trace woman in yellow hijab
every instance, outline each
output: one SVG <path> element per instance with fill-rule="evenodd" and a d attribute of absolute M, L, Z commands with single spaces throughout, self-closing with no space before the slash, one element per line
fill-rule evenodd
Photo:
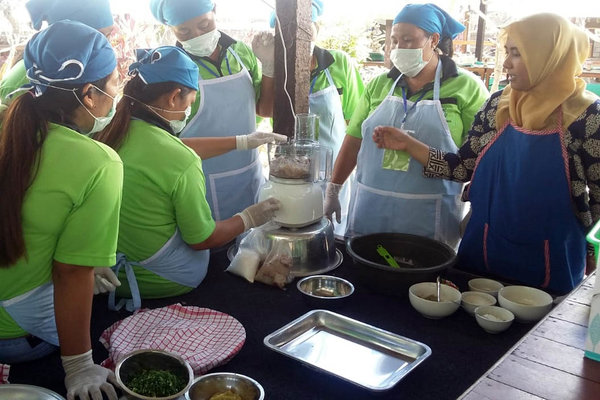
<path fill-rule="evenodd" d="M 429 147 L 395 128 L 377 127 L 372 137 L 379 147 L 406 151 L 425 166 L 424 171 L 428 176 L 471 182 L 462 197 L 472 205 L 472 213 L 460 245 L 458 266 L 463 269 L 543 288 L 556 294 L 566 294 L 582 280 L 586 263 L 585 233 L 600 217 L 600 99 L 585 89 L 585 82 L 581 79 L 582 65 L 589 53 L 589 41 L 585 33 L 562 17 L 551 14 L 536 14 L 510 24 L 503 31 L 506 55 L 504 65 L 510 83 L 504 90 L 493 94 L 477 115 L 467 140 L 457 154 L 445 153 Z M 588 273 L 596 266 L 588 263 Z"/>

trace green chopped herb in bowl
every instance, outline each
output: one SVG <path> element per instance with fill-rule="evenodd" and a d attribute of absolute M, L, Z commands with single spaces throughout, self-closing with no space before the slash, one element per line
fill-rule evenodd
<path fill-rule="evenodd" d="M 188 381 L 187 377 L 179 376 L 168 370 L 142 370 L 131 376 L 126 385 L 129 389 L 138 394 L 149 397 L 164 397 L 173 395 L 184 389 Z"/>

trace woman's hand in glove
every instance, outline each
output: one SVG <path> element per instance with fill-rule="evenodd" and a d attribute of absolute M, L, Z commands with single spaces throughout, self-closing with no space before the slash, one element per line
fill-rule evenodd
<path fill-rule="evenodd" d="M 104 268 L 94 268 L 94 295 L 101 293 L 105 293 L 115 291 L 117 287 L 121 285 L 121 283 L 111 268 L 106 267 Z"/>
<path fill-rule="evenodd" d="M 240 216 L 243 221 L 245 230 L 259 226 L 273 219 L 275 213 L 281 206 L 280 201 L 274 198 L 268 198 L 268 199 L 250 206 L 236 215 Z"/>
<path fill-rule="evenodd" d="M 62 362 L 65 372 L 65 385 L 67 389 L 67 400 L 73 400 L 77 398 L 81 400 L 101 400 L 103 391 L 109 400 L 117 400 L 118 398 L 115 389 L 111 383 L 117 385 L 116 377 L 112 371 L 94 363 L 92 359 L 92 351 L 91 350 L 82 354 L 70 356 L 61 356 Z"/>
<path fill-rule="evenodd" d="M 253 52 L 260 61 L 262 65 L 262 75 L 269 77 L 273 77 L 275 68 L 274 61 L 274 37 L 273 33 L 264 31 L 255 35 L 252 41 L 252 48 Z"/>
<path fill-rule="evenodd" d="M 263 144 L 275 142 L 278 143 L 283 143 L 287 142 L 288 138 L 287 136 L 276 133 L 264 132 L 254 132 L 247 135 L 240 135 L 236 136 L 236 150 L 244 150 L 253 149 L 258 147 Z"/>
<path fill-rule="evenodd" d="M 338 224 L 341 223 L 341 207 L 339 199 L 339 193 L 343 185 L 341 184 L 337 184 L 332 182 L 328 182 L 326 189 L 324 201 L 324 213 L 326 217 L 330 220 L 332 220 L 333 214 L 336 213 L 336 220 Z"/>

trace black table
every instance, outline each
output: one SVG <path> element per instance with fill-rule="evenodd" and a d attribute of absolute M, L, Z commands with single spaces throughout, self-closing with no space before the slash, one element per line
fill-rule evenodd
<path fill-rule="evenodd" d="M 432 350 L 432 355 L 388 391 L 380 393 L 372 392 L 327 374 L 305 366 L 298 362 L 268 349 L 263 344 L 264 337 L 312 309 L 292 283 L 285 291 L 258 283 L 250 284 L 241 278 L 225 272 L 228 262 L 225 251 L 213 254 L 206 280 L 195 290 L 185 295 L 173 298 L 156 300 L 143 300 L 142 307 L 155 308 L 175 303 L 205 307 L 228 313 L 240 321 L 246 329 L 247 339 L 241 351 L 228 363 L 211 371 L 226 371 L 244 374 L 256 379 L 264 387 L 267 399 L 283 400 L 288 399 L 332 400 L 343 399 L 455 399 L 483 374 L 515 344 L 533 325 L 514 323 L 509 330 L 498 335 L 488 334 L 479 327 L 473 317 L 461 310 L 446 318 L 438 320 L 425 319 L 412 308 L 404 291 L 397 296 L 380 295 L 354 279 L 352 260 L 338 243 L 344 257 L 342 265 L 329 273 L 351 280 L 356 286 L 355 292 L 342 307 L 331 310 L 357 320 L 427 344 Z M 26 383 L 46 387 L 64 395 L 63 374 L 58 353 L 40 360 L 11 366 L 10 383 Z M 101 332 L 117 320 L 127 317 L 130 313 L 107 311 L 107 296 L 95 296 L 92 317 L 92 340 L 95 360 L 100 363 L 108 353 L 98 341 Z M 467 281 L 471 276 L 456 270 L 449 270 L 444 276 L 457 284 L 462 291 L 467 290 Z"/>

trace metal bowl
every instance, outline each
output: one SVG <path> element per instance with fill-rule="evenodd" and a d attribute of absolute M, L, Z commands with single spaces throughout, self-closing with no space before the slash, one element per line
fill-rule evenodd
<path fill-rule="evenodd" d="M 456 253 L 451 247 L 439 241 L 422 236 L 399 233 L 378 233 L 353 237 L 347 240 L 345 248 L 354 261 L 352 272 L 356 279 L 375 290 L 382 293 L 404 296 L 408 293 L 407 289 L 412 285 L 419 282 L 435 280 L 440 273 L 456 263 Z M 390 254 L 396 261 L 399 267 L 391 267 L 377 251 L 377 244 L 385 247 Z"/>
<path fill-rule="evenodd" d="M 184 395 L 192 383 L 194 376 L 193 371 L 189 363 L 178 355 L 161 350 L 153 349 L 142 349 L 131 352 L 121 359 L 117 364 L 115 370 L 116 379 L 119 384 L 128 395 L 136 399 L 149 400 L 169 400 L 176 399 Z M 185 387 L 179 392 L 169 396 L 159 397 L 150 397 L 141 395 L 128 388 L 125 382 L 129 381 L 130 377 L 142 370 L 150 370 L 148 369 L 163 370 L 167 370 L 181 376 L 187 377 L 187 382 Z"/>
<path fill-rule="evenodd" d="M 208 400 L 214 395 L 228 391 L 228 390 L 238 395 L 244 400 L 263 400 L 265 396 L 264 390 L 258 382 L 247 376 L 235 373 L 222 372 L 220 373 L 213 373 L 201 376 L 196 379 L 191 386 L 185 396 L 186 400 Z"/>
<path fill-rule="evenodd" d="M 341 262 L 341 255 L 336 253 L 335 241 L 332 223 L 326 218 L 322 218 L 319 222 L 305 227 L 296 229 L 286 228 L 282 228 L 267 232 L 267 237 L 271 242 L 271 248 L 275 248 L 280 249 L 285 248 L 289 249 L 292 259 L 292 265 L 291 274 L 296 277 L 300 277 L 327 272 L 338 266 Z"/>
<path fill-rule="evenodd" d="M 354 286 L 348 281 L 338 277 L 326 275 L 316 275 L 304 278 L 298 281 L 297 286 L 298 290 L 304 295 L 309 304 L 318 307 L 325 307 L 333 305 L 339 305 L 343 300 L 348 298 L 354 291 Z"/>

